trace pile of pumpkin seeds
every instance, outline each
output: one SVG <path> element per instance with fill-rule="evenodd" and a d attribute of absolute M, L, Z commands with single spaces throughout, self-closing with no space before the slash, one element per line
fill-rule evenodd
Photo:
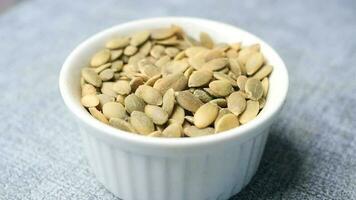
<path fill-rule="evenodd" d="M 214 134 L 237 127 L 254 119 L 265 105 L 269 82 L 268 77 L 272 70 L 272 66 L 266 63 L 259 44 L 244 46 L 240 43 L 228 44 L 223 43 L 215 44 L 211 37 L 206 33 L 200 33 L 200 39 L 196 40 L 185 34 L 181 27 L 173 26 L 158 29 L 141 31 L 129 36 L 119 36 L 108 41 L 103 49 L 93 55 L 88 66 L 82 70 L 81 86 L 82 92 L 81 103 L 90 113 L 94 117 L 102 122 L 122 130 L 143 135 L 157 137 L 193 137 Z"/>

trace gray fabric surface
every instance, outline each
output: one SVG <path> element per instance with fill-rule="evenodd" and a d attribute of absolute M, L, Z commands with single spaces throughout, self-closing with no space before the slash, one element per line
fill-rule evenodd
<path fill-rule="evenodd" d="M 223 21 L 243 28 L 263 38 L 277 50 L 285 61 L 290 75 L 290 87 L 287 101 L 279 118 L 274 124 L 257 174 L 246 188 L 232 199 L 356 199 L 356 49 L 356 2 L 343 0 L 339 1 L 273 1 L 220 1 L 210 0 L 204 1 L 176 0 L 147 1 L 113 0 L 99 1 L 91 0 L 73 1 L 69 0 L 55 1 L 36 0 L 23 2 L 0 15 L 0 88 L 2 92 L 0 103 L 0 199 L 115 199 L 115 197 L 98 183 L 89 169 L 82 149 L 77 127 L 72 116 L 62 102 L 58 87 L 58 77 L 60 68 L 65 58 L 74 47 L 89 36 L 101 30 L 116 24 L 140 18 L 171 15 L 180 15 L 200 17 Z"/>

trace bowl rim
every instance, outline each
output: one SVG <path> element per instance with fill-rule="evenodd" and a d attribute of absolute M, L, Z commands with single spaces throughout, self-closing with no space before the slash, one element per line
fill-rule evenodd
<path fill-rule="evenodd" d="M 103 132 L 99 134 L 105 137 L 105 135 L 110 137 L 110 139 L 117 139 L 129 143 L 134 143 L 144 145 L 155 145 L 169 147 L 185 147 L 200 144 L 209 144 L 226 141 L 235 138 L 243 137 L 269 120 L 277 113 L 285 101 L 288 89 L 288 73 L 285 64 L 276 51 L 268 44 L 258 37 L 238 27 L 221 22 L 205 19 L 189 17 L 158 17 L 154 18 L 148 18 L 136 20 L 116 25 L 103 30 L 91 36 L 78 45 L 69 55 L 66 59 L 60 71 L 59 86 L 61 95 L 66 105 L 73 114 L 90 127 L 99 130 L 90 132 Z M 134 134 L 112 127 L 97 120 L 88 113 L 82 106 L 77 106 L 78 102 L 70 92 L 67 80 L 70 75 L 72 60 L 75 60 L 78 53 L 83 50 L 83 47 L 100 37 L 116 29 L 123 29 L 140 24 L 149 24 L 163 22 L 174 21 L 196 22 L 204 24 L 217 25 L 237 30 L 246 34 L 251 35 L 260 41 L 260 43 L 269 48 L 281 62 L 280 70 L 283 81 L 279 88 L 281 96 L 268 110 L 265 110 L 263 115 L 259 115 L 253 120 L 243 125 L 221 133 L 201 137 L 173 138 L 160 138 L 143 136 L 138 134 Z"/>

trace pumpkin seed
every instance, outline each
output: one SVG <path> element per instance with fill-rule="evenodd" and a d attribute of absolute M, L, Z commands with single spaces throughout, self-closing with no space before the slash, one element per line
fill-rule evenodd
<path fill-rule="evenodd" d="M 269 81 L 267 77 L 263 79 L 262 79 L 261 83 L 263 88 L 263 97 L 266 97 L 268 92 L 269 86 Z"/>
<path fill-rule="evenodd" d="M 126 96 L 121 95 L 117 95 L 116 100 L 116 102 L 121 103 L 123 105 L 124 105 L 125 97 Z"/>
<path fill-rule="evenodd" d="M 237 117 L 233 114 L 225 114 L 218 120 L 216 124 L 215 131 L 217 133 L 229 130 L 234 128 L 238 126 L 239 126 L 239 121 Z"/>
<path fill-rule="evenodd" d="M 172 112 L 170 120 L 172 120 L 176 123 L 181 124 L 183 124 L 185 115 L 185 112 L 183 108 L 178 105 L 175 105 L 173 112 Z"/>
<path fill-rule="evenodd" d="M 90 62 L 91 67 L 99 67 L 99 66 L 104 64 L 108 62 L 109 61 L 110 61 L 111 56 L 111 52 L 109 50 L 105 49 L 106 50 L 102 50 L 96 53 L 92 58 Z"/>
<path fill-rule="evenodd" d="M 168 63 L 162 67 L 162 72 L 163 76 L 167 76 L 169 74 L 183 73 L 189 66 L 189 65 L 186 59 L 182 59 L 184 60 L 174 61 L 172 61 Z"/>
<path fill-rule="evenodd" d="M 212 78 L 213 77 L 213 73 L 211 71 L 207 70 L 197 70 L 199 71 L 194 71 L 189 78 L 188 85 L 190 87 L 200 87 L 208 84 Z"/>
<path fill-rule="evenodd" d="M 264 92 L 262 84 L 258 79 L 254 78 L 250 78 L 246 81 L 245 88 L 246 94 L 249 96 L 247 97 L 253 100 L 257 100 L 261 98 Z"/>
<path fill-rule="evenodd" d="M 161 105 L 162 103 L 162 96 L 160 92 L 156 89 L 150 86 L 144 85 L 142 85 L 138 87 L 135 93 L 138 97 L 141 97 L 147 104 L 156 105 Z"/>
<path fill-rule="evenodd" d="M 223 80 L 217 80 L 209 83 L 209 88 L 216 94 L 223 97 L 227 96 L 231 93 L 232 93 L 234 89 L 233 88 L 231 84 L 227 81 Z"/>
<path fill-rule="evenodd" d="M 192 124 L 194 124 L 194 116 L 185 116 L 185 118 L 184 116 L 185 120 Z M 183 125 L 184 127 L 184 124 Z"/>
<path fill-rule="evenodd" d="M 172 88 L 168 90 L 167 90 L 165 94 L 163 96 L 162 104 L 162 108 L 168 115 L 169 117 L 172 113 L 174 108 L 175 102 L 174 90 Z"/>
<path fill-rule="evenodd" d="M 248 100 L 247 102 L 245 111 L 241 114 L 239 120 L 241 124 L 245 124 L 250 121 L 256 117 L 259 111 L 259 102 L 257 101 L 252 100 Z"/>
<path fill-rule="evenodd" d="M 215 131 L 214 128 L 209 127 L 205 128 L 198 128 L 194 126 L 188 126 L 183 129 L 184 134 L 190 137 L 196 137 L 201 136 L 210 135 L 214 134 Z"/>
<path fill-rule="evenodd" d="M 205 63 L 202 67 L 203 69 L 212 70 L 210 71 L 215 71 L 223 68 L 228 64 L 228 60 L 225 58 L 218 58 L 211 60 Z"/>
<path fill-rule="evenodd" d="M 217 120 L 218 122 L 220 118 L 226 114 L 231 114 L 232 113 L 229 109 L 225 108 L 221 108 L 219 111 L 219 112 L 214 123 L 214 127 L 216 127 Z"/>
<path fill-rule="evenodd" d="M 232 86 L 236 87 L 237 85 L 236 81 L 227 75 L 221 72 L 214 72 L 213 75 L 215 79 L 219 80 L 223 80 L 229 82 Z"/>
<path fill-rule="evenodd" d="M 232 49 L 231 49 L 227 51 L 226 54 L 227 58 L 232 59 L 234 59 L 238 58 L 238 54 L 236 50 Z"/>
<path fill-rule="evenodd" d="M 205 57 L 205 62 L 211 61 L 211 60 L 219 58 L 223 58 L 225 55 L 224 51 L 220 50 L 222 49 L 216 48 L 218 49 L 213 49 L 206 52 Z"/>
<path fill-rule="evenodd" d="M 243 75 L 239 76 L 238 75 L 237 82 L 236 80 L 238 86 L 241 91 L 245 91 L 245 86 L 247 79 L 247 77 Z"/>
<path fill-rule="evenodd" d="M 206 51 L 201 51 L 197 53 L 193 56 L 188 58 L 188 62 L 194 69 L 198 70 L 203 68 L 203 67 L 206 63 L 205 59 L 206 53 Z M 214 62 L 216 62 L 215 60 Z"/>
<path fill-rule="evenodd" d="M 166 55 L 161 57 L 154 63 L 155 65 L 156 66 L 160 68 L 167 64 L 170 60 L 170 57 Z"/>
<path fill-rule="evenodd" d="M 99 105 L 99 101 L 98 97 L 94 94 L 92 94 L 84 96 L 81 98 L 81 102 L 83 106 L 88 107 L 94 107 L 98 105 Z"/>
<path fill-rule="evenodd" d="M 163 137 L 163 135 L 161 131 L 155 131 L 151 133 L 146 136 L 153 137 Z"/>
<path fill-rule="evenodd" d="M 154 88 L 158 90 L 163 94 L 170 88 L 174 89 L 174 91 L 179 91 L 184 90 L 187 86 L 188 81 L 186 77 L 181 73 L 178 73 L 174 74 L 170 74 L 156 81 L 153 87 Z"/>
<path fill-rule="evenodd" d="M 130 40 L 128 37 L 121 37 L 119 38 L 113 39 L 107 42 L 105 46 L 106 48 L 111 49 L 116 49 L 125 47 L 129 44 Z"/>
<path fill-rule="evenodd" d="M 217 105 L 218 105 L 218 106 L 223 108 L 227 106 L 227 102 L 226 99 L 222 98 L 216 98 L 218 99 L 214 99 L 209 102 Z"/>
<path fill-rule="evenodd" d="M 239 62 L 243 65 L 245 65 L 248 59 L 251 55 L 252 54 L 259 51 L 259 47 L 255 45 L 251 45 L 251 46 L 245 48 L 240 51 L 239 54 L 238 58 Z"/>
<path fill-rule="evenodd" d="M 130 56 L 131 56 L 135 54 L 138 50 L 139 49 L 135 46 L 130 45 L 125 48 L 123 53 L 125 54 L 123 55 Z"/>
<path fill-rule="evenodd" d="M 174 138 L 181 137 L 183 130 L 182 131 L 182 126 L 180 124 L 176 123 L 172 123 L 163 130 L 162 135 L 166 136 L 164 137 Z"/>
<path fill-rule="evenodd" d="M 132 35 L 130 43 L 130 45 L 134 46 L 138 46 L 144 43 L 150 36 L 150 32 L 148 31 L 142 31 L 137 33 L 136 33 Z"/>
<path fill-rule="evenodd" d="M 109 122 L 105 116 L 95 107 L 92 107 L 88 108 L 89 111 L 92 116 L 98 120 L 106 124 L 110 123 Z"/>
<path fill-rule="evenodd" d="M 268 76 L 272 71 L 272 66 L 270 65 L 265 65 L 254 74 L 253 77 L 254 78 L 261 80 Z"/>
<path fill-rule="evenodd" d="M 165 48 L 161 45 L 157 45 L 153 46 L 153 47 L 150 52 L 150 55 L 154 58 L 158 59 L 159 58 L 164 54 Z"/>
<path fill-rule="evenodd" d="M 227 106 L 229 110 L 233 113 L 238 116 L 240 114 L 245 110 L 246 106 L 246 101 L 244 97 L 242 96 L 240 92 L 233 92 L 227 99 Z"/>
<path fill-rule="evenodd" d="M 195 112 L 197 111 L 199 107 L 203 105 L 199 98 L 195 97 L 193 94 L 188 91 L 182 91 L 176 93 L 176 98 L 177 102 L 180 106 L 186 110 L 187 110 L 194 113 Z"/>
<path fill-rule="evenodd" d="M 212 39 L 207 33 L 203 32 L 201 32 L 200 35 L 200 41 L 201 45 L 205 47 L 210 48 L 210 49 L 214 47 L 214 43 Z"/>
<path fill-rule="evenodd" d="M 153 76 L 146 81 L 145 85 L 152 86 L 154 85 L 157 80 L 161 78 L 162 74 L 157 74 L 159 75 Z"/>
<path fill-rule="evenodd" d="M 203 105 L 195 112 L 194 117 L 194 125 L 199 128 L 203 128 L 207 127 L 214 122 L 218 114 L 218 106 L 215 104 L 211 103 L 207 103 Z"/>
<path fill-rule="evenodd" d="M 266 99 L 263 97 L 258 100 L 259 104 L 259 109 L 261 109 L 265 106 L 266 102 Z"/>
<path fill-rule="evenodd" d="M 165 50 L 165 52 L 168 56 L 173 58 L 174 57 L 181 51 L 177 48 L 173 47 L 167 47 Z"/>
<path fill-rule="evenodd" d="M 97 96 L 99 100 L 99 106 L 101 107 L 105 104 L 109 102 L 111 102 L 115 101 L 115 98 L 111 96 L 104 94 L 98 94 Z"/>
<path fill-rule="evenodd" d="M 117 59 L 122 55 L 123 51 L 124 50 L 120 49 L 118 50 L 112 50 L 111 53 L 111 61 L 115 61 Z"/>
<path fill-rule="evenodd" d="M 93 70 L 89 68 L 84 68 L 82 71 L 82 76 L 86 82 L 92 84 L 93 86 L 100 87 L 102 85 L 102 81 L 98 74 Z"/>
<path fill-rule="evenodd" d="M 108 63 L 104 64 L 96 68 L 94 68 L 94 71 L 97 73 L 99 73 L 108 68 L 112 66 L 112 63 Z"/>
<path fill-rule="evenodd" d="M 122 70 L 123 66 L 123 61 L 119 60 L 120 61 L 116 61 L 112 63 L 111 68 L 114 72 L 120 72 Z"/>
<path fill-rule="evenodd" d="M 144 111 L 148 117 L 149 116 L 152 119 L 153 123 L 158 124 L 156 125 L 161 125 L 165 124 L 168 120 L 168 116 L 167 112 L 166 112 L 160 107 L 152 105 L 146 105 L 144 109 Z"/>
<path fill-rule="evenodd" d="M 104 70 L 101 72 L 100 72 L 99 76 L 102 80 L 103 81 L 107 81 L 113 78 L 114 76 L 114 72 L 110 69 L 106 69 Z"/>
<path fill-rule="evenodd" d="M 174 35 L 176 30 L 172 28 L 159 28 L 161 29 L 156 29 L 151 31 L 151 36 L 153 39 L 160 40 L 170 37 L 173 35 Z"/>
<path fill-rule="evenodd" d="M 229 61 L 229 67 L 232 73 L 233 72 L 236 76 L 240 76 L 241 74 L 241 68 L 238 60 L 233 58 L 230 58 Z"/>
<path fill-rule="evenodd" d="M 259 70 L 263 63 L 264 63 L 264 59 L 263 55 L 259 52 L 254 52 L 256 53 L 251 54 L 247 60 L 245 66 L 247 74 L 250 75 L 254 74 L 257 70 Z"/>
<path fill-rule="evenodd" d="M 110 124 L 111 125 L 121 130 L 133 133 L 137 132 L 136 131 L 132 125 L 124 120 L 119 118 L 110 118 L 109 122 Z"/>
<path fill-rule="evenodd" d="M 208 93 L 203 90 L 198 89 L 193 92 L 194 96 L 195 96 L 200 99 L 203 103 L 206 103 L 212 100 L 213 99 Z"/>
<path fill-rule="evenodd" d="M 189 66 L 187 70 L 185 70 L 184 75 L 188 80 L 189 78 L 193 72 L 194 70 L 194 68 L 190 67 Z"/>
<path fill-rule="evenodd" d="M 95 92 L 97 92 L 95 87 L 93 85 L 89 84 L 85 84 L 81 86 L 82 90 L 82 96 L 90 95 L 95 94 L 97 93 Z"/>
<path fill-rule="evenodd" d="M 127 118 L 126 110 L 125 109 L 122 104 L 121 104 L 117 102 L 108 102 L 103 105 L 102 109 L 104 116 L 108 118 L 109 119 L 113 117 L 116 118 L 124 119 Z"/>
<path fill-rule="evenodd" d="M 155 130 L 155 127 L 151 119 L 144 113 L 140 111 L 134 111 L 131 113 L 130 122 L 131 124 L 135 130 L 139 133 L 143 135 L 147 135 L 151 133 Z"/>
<path fill-rule="evenodd" d="M 120 80 L 118 81 L 117 81 L 113 84 L 113 88 L 112 89 L 119 94 L 123 95 L 127 95 L 130 94 L 131 90 L 131 89 L 130 85 L 128 81 Z"/>
<path fill-rule="evenodd" d="M 159 68 L 152 64 L 144 64 L 146 65 L 142 65 L 139 69 L 140 69 L 140 72 L 149 77 L 153 77 L 158 75 L 162 73 L 161 72 L 160 68 Z"/>
<path fill-rule="evenodd" d="M 193 46 L 188 48 L 184 51 L 185 53 L 185 55 L 189 57 L 193 57 L 199 53 L 202 52 L 207 53 L 209 50 L 207 48 L 199 46 Z"/>
<path fill-rule="evenodd" d="M 230 44 L 230 48 L 236 51 L 239 51 L 241 48 L 241 42 L 237 42 L 237 43 Z"/>
<path fill-rule="evenodd" d="M 146 105 L 143 99 L 134 94 L 131 94 L 127 96 L 124 101 L 124 104 L 127 112 L 131 114 L 134 111 L 141 111 L 143 112 Z"/>
<path fill-rule="evenodd" d="M 114 82 L 104 82 L 102 85 L 101 89 L 101 93 L 114 97 L 118 96 L 117 95 L 117 94 L 113 89 Z"/>
<path fill-rule="evenodd" d="M 167 38 L 163 40 L 156 41 L 157 44 L 166 45 L 175 45 L 181 43 L 179 42 L 181 41 L 177 40 L 177 36 L 174 36 Z"/>

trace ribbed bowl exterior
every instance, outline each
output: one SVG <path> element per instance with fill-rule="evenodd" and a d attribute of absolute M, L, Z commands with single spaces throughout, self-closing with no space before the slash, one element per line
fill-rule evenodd
<path fill-rule="evenodd" d="M 196 151 L 191 154 L 180 154 L 176 156 L 165 156 L 156 152 L 139 153 L 130 151 L 119 145 L 112 144 L 102 140 L 89 132 L 92 130 L 84 128 L 82 134 L 84 145 L 91 168 L 100 182 L 110 191 L 120 198 L 126 200 L 206 200 L 227 199 L 240 191 L 243 187 L 247 185 L 257 170 L 264 148 L 268 135 L 268 127 L 244 141 L 237 141 L 209 151 Z"/>

